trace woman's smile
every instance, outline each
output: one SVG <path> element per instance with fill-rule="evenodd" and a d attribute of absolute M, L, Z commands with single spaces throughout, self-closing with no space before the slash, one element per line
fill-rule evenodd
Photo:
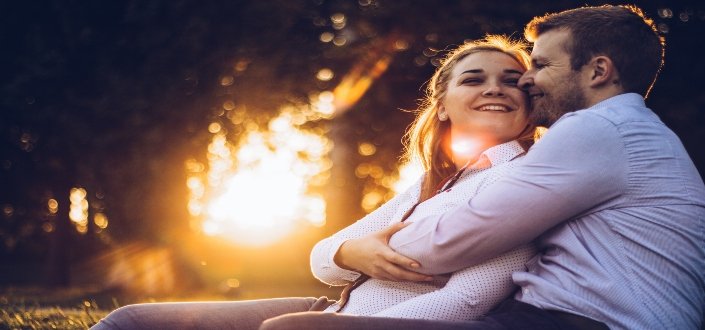
<path fill-rule="evenodd" d="M 510 112 L 515 110 L 506 105 L 500 104 L 487 104 L 479 107 L 474 110 L 480 111 L 484 111 L 503 112 Z"/>

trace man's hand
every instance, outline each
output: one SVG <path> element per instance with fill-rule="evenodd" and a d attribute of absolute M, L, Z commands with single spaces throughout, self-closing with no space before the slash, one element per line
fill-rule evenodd
<path fill-rule="evenodd" d="M 409 224 L 400 222 L 390 226 L 380 231 L 358 239 L 352 239 L 347 241 L 342 244 L 334 257 L 335 263 L 342 268 L 358 271 L 376 279 L 395 281 L 428 281 L 433 280 L 431 276 L 408 270 L 407 268 L 420 268 L 419 263 L 396 252 L 388 246 L 388 242 L 391 236 Z"/>

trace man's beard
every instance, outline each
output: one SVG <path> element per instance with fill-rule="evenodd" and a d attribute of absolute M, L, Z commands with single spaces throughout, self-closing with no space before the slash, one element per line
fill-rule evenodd
<path fill-rule="evenodd" d="M 534 125 L 539 126 L 549 127 L 554 123 L 562 116 L 566 113 L 583 109 L 587 107 L 587 101 L 583 90 L 577 81 L 577 74 L 568 76 L 561 84 L 557 84 L 557 86 L 564 86 L 535 100 L 531 105 L 532 110 L 528 118 Z"/>

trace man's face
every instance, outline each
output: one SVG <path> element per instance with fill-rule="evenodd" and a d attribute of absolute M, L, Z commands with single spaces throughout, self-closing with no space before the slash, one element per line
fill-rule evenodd
<path fill-rule="evenodd" d="M 532 59 L 532 66 L 520 79 L 519 86 L 529 93 L 532 110 L 529 119 L 536 125 L 549 127 L 565 113 L 587 108 L 587 103 L 580 72 L 572 70 L 570 63 L 570 56 L 566 50 L 571 38 L 571 31 L 560 29 L 548 31 L 540 35 L 535 42 L 531 55 Z"/>

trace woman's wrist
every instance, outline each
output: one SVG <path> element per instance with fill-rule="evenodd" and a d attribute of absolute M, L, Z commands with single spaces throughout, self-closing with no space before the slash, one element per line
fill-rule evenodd
<path fill-rule="evenodd" d="M 349 253 L 351 243 L 354 244 L 352 239 L 347 240 L 341 244 L 333 259 L 334 263 L 339 267 L 343 269 L 353 271 L 357 270 L 349 264 L 349 258 L 346 257 L 350 254 Z"/>

